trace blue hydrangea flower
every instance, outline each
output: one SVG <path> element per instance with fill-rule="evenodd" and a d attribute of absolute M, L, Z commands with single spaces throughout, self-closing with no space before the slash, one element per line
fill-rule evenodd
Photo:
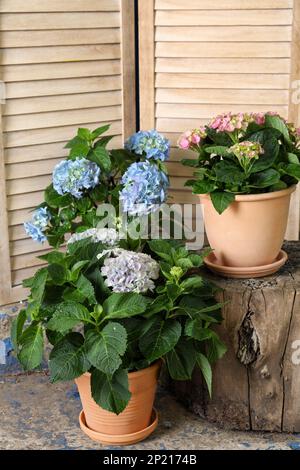
<path fill-rule="evenodd" d="M 138 155 L 145 155 L 147 159 L 152 159 L 164 161 L 168 160 L 170 153 L 170 142 L 155 130 L 151 130 L 149 131 L 140 131 L 129 138 L 125 144 L 125 148 L 130 151 Z"/>
<path fill-rule="evenodd" d="M 41 207 L 43 208 L 38 208 L 33 214 L 33 216 L 32 221 L 34 225 L 42 229 L 46 228 L 51 217 L 46 207 Z"/>
<path fill-rule="evenodd" d="M 31 222 L 27 222 L 23 224 L 26 232 L 33 240 L 38 242 L 40 243 L 44 243 L 47 239 L 41 228 L 35 225 Z"/>
<path fill-rule="evenodd" d="M 40 243 L 44 243 L 47 239 L 44 233 L 45 228 L 46 229 L 51 218 L 51 216 L 48 211 L 46 207 L 41 207 L 36 210 L 33 214 L 32 221 L 24 223 L 24 227 L 27 234 L 35 241 Z"/>
<path fill-rule="evenodd" d="M 129 213 L 129 215 L 145 215 L 155 211 L 160 205 L 166 201 L 167 197 L 167 190 L 169 186 L 169 180 L 166 174 L 148 161 L 131 164 L 121 181 L 124 186 L 123 190 L 120 193 L 120 201 L 122 204 L 123 210 Z"/>
<path fill-rule="evenodd" d="M 83 195 L 83 189 L 92 189 L 99 183 L 100 173 L 100 169 L 95 163 L 83 158 L 79 157 L 74 160 L 64 160 L 55 167 L 53 174 L 53 186 L 58 194 L 63 195 L 69 193 L 79 200 Z"/>

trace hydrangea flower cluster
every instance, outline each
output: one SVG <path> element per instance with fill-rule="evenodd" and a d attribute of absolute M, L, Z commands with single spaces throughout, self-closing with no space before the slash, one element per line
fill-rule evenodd
<path fill-rule="evenodd" d="M 181 149 L 185 150 L 198 147 L 201 143 L 201 140 L 206 138 L 207 134 L 204 127 L 200 127 L 202 128 L 191 130 L 193 131 L 187 131 L 182 135 L 178 141 L 178 145 Z"/>
<path fill-rule="evenodd" d="M 119 240 L 118 233 L 115 229 L 103 228 L 93 228 L 87 230 L 83 232 L 75 233 L 71 236 L 67 243 L 69 245 L 82 240 L 90 238 L 93 243 L 101 242 L 105 245 L 110 246 L 115 246 Z"/>
<path fill-rule="evenodd" d="M 154 129 L 149 131 L 140 131 L 130 137 L 125 144 L 125 148 L 130 151 L 138 155 L 145 155 L 147 159 L 152 159 L 156 160 L 165 161 L 169 159 L 170 153 L 170 142 Z"/>
<path fill-rule="evenodd" d="M 144 293 L 154 290 L 155 286 L 154 280 L 158 280 L 160 271 L 159 264 L 148 255 L 143 253 L 138 253 L 121 249 L 116 249 L 109 252 L 107 257 L 101 270 L 101 274 L 106 278 L 105 283 L 108 287 L 112 288 L 113 292 L 120 293 L 129 293 L 127 292 Z"/>
<path fill-rule="evenodd" d="M 32 221 L 24 223 L 24 227 L 26 232 L 33 240 L 38 242 L 43 243 L 47 241 L 47 239 L 44 232 L 47 227 L 51 217 L 46 207 L 41 207 L 36 210 L 33 214 Z"/>
<path fill-rule="evenodd" d="M 99 183 L 100 169 L 97 164 L 81 157 L 79 157 L 74 160 L 64 160 L 55 167 L 53 174 L 53 187 L 59 195 L 70 194 L 79 200 L 83 195 L 83 189 L 92 189 Z"/>
<path fill-rule="evenodd" d="M 232 153 L 237 157 L 242 167 L 247 170 L 252 163 L 251 160 L 258 159 L 260 155 L 264 154 L 264 150 L 260 143 L 248 141 L 243 141 L 245 142 L 238 143 L 228 149 Z"/>
<path fill-rule="evenodd" d="M 249 122 L 249 115 L 242 113 L 237 114 L 227 113 L 228 114 L 223 114 L 216 117 L 210 122 L 209 127 L 217 131 L 217 133 L 222 132 L 233 132 L 236 130 L 246 130 L 248 126 Z"/>
<path fill-rule="evenodd" d="M 140 216 L 149 214 L 157 209 L 160 205 L 166 201 L 167 197 L 167 190 L 169 186 L 169 181 L 168 176 L 155 165 L 151 164 L 149 161 L 132 164 L 123 176 L 121 182 L 124 186 L 123 190 L 120 193 L 120 199 L 124 211 L 129 213 L 129 215 L 136 215 Z"/>

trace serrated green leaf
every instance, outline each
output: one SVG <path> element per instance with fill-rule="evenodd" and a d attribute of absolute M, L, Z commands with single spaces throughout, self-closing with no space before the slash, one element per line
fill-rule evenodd
<path fill-rule="evenodd" d="M 211 366 L 208 360 L 203 354 L 199 352 L 196 357 L 198 367 L 199 367 L 201 371 L 206 382 L 210 397 L 212 396 L 212 371 Z"/>
<path fill-rule="evenodd" d="M 104 313 L 107 319 L 117 319 L 126 318 L 141 314 L 145 311 L 149 303 L 147 299 L 141 295 L 136 293 L 112 293 L 105 301 L 103 305 Z"/>
<path fill-rule="evenodd" d="M 85 128 L 79 128 L 77 134 L 77 135 L 81 140 L 86 141 L 90 141 L 91 139 L 91 131 L 89 129 Z"/>
<path fill-rule="evenodd" d="M 82 274 L 81 274 L 76 284 L 77 289 L 80 294 L 85 298 L 87 299 L 90 305 L 92 305 L 97 304 L 97 300 L 95 296 L 95 291 L 93 286 L 91 282 Z"/>
<path fill-rule="evenodd" d="M 131 394 L 129 390 L 128 377 L 127 371 L 121 370 L 116 371 L 112 377 L 96 369 L 92 371 L 91 382 L 91 391 L 94 401 L 103 409 L 118 415 L 123 412 L 128 404 L 131 397 Z"/>
<path fill-rule="evenodd" d="M 52 280 L 56 285 L 61 286 L 68 280 L 68 272 L 67 268 L 63 265 L 55 263 L 54 264 L 50 264 L 48 267 L 48 271 L 49 275 Z"/>
<path fill-rule="evenodd" d="M 204 341 L 211 338 L 213 334 L 212 330 L 205 328 L 202 327 L 202 322 L 197 319 L 193 320 L 189 319 L 191 320 L 187 320 L 184 331 L 186 336 L 193 338 L 198 341 Z"/>
<path fill-rule="evenodd" d="M 13 320 L 11 328 L 11 338 L 13 346 L 15 351 L 17 351 L 19 343 L 23 330 L 27 317 L 26 310 L 21 310 L 17 317 Z"/>
<path fill-rule="evenodd" d="M 89 154 L 87 158 L 91 161 L 96 163 L 103 171 L 107 173 L 110 172 L 111 168 L 111 160 L 108 151 L 104 148 L 106 147 L 102 147 L 98 146 L 100 147 L 95 147 L 91 153 Z"/>
<path fill-rule="evenodd" d="M 62 208 L 67 206 L 72 203 L 72 198 L 73 197 L 68 194 L 64 195 L 60 195 L 54 190 L 53 185 L 49 185 L 46 189 L 44 194 L 45 200 L 49 207 L 54 209 L 58 208 Z"/>
<path fill-rule="evenodd" d="M 191 380 L 192 375 L 196 362 L 196 353 L 194 348 L 192 342 L 182 338 L 178 343 L 173 350 L 166 354 L 166 361 L 168 369 L 170 375 L 173 380 Z"/>
<path fill-rule="evenodd" d="M 235 195 L 231 193 L 225 192 L 215 192 L 211 193 L 211 198 L 213 205 L 216 210 L 220 215 L 228 208 L 231 203 L 235 201 Z"/>
<path fill-rule="evenodd" d="M 33 324 L 26 329 L 25 329 L 20 338 L 19 341 L 20 350 L 19 348 L 18 358 L 20 362 L 26 371 L 32 370 L 40 366 L 42 361 L 43 353 L 44 340 L 43 335 L 43 329 L 41 325 L 35 325 Z"/>
<path fill-rule="evenodd" d="M 94 140 L 109 130 L 111 126 L 110 125 L 106 125 L 101 127 L 100 127 L 92 131 L 91 135 L 93 140 Z M 108 138 L 111 139 L 110 135 Z"/>
<path fill-rule="evenodd" d="M 117 322 L 109 322 L 102 331 L 98 332 L 94 330 L 89 330 L 86 335 L 86 340 L 85 345 L 87 356 L 92 365 L 102 372 L 111 375 L 119 368 L 122 362 L 121 358 L 125 353 L 127 345 L 127 334 L 125 328 Z"/>
<path fill-rule="evenodd" d="M 179 340 L 181 335 L 181 326 L 179 322 L 171 319 L 165 320 L 157 317 L 145 335 L 142 336 L 139 343 L 140 349 L 148 361 L 151 363 L 160 358 L 161 358 L 175 347 Z"/>
<path fill-rule="evenodd" d="M 86 322 L 90 320 L 90 315 L 87 309 L 82 305 L 74 301 L 65 301 L 58 306 L 55 312 L 50 320 L 47 325 L 48 329 L 56 331 L 61 333 L 65 333 L 82 322 Z"/>
<path fill-rule="evenodd" d="M 31 285 L 31 291 L 30 295 L 31 299 L 37 302 L 37 303 L 41 303 L 42 299 L 44 295 L 46 283 L 48 277 L 48 273 L 47 268 L 42 268 L 36 272 L 33 278 Z"/>
<path fill-rule="evenodd" d="M 205 148 L 205 152 L 209 154 L 215 154 L 221 156 L 228 156 L 230 152 L 229 151 L 228 147 L 218 145 L 220 146 L 210 146 Z"/>
<path fill-rule="evenodd" d="M 70 156 L 73 160 L 74 159 L 78 157 L 83 157 L 85 158 L 88 154 L 90 150 L 90 147 L 88 143 L 86 142 L 81 142 L 76 145 L 73 146 L 70 152 Z"/>
<path fill-rule="evenodd" d="M 78 333 L 71 333 L 65 337 L 55 345 L 50 355 L 49 366 L 52 384 L 59 381 L 65 381 L 72 380 L 80 376 L 89 370 L 90 364 L 86 356 L 84 345 L 84 341 L 82 335 Z"/>
<path fill-rule="evenodd" d="M 268 127 L 276 129 L 281 133 L 286 141 L 286 142 L 291 143 L 289 132 L 289 131 L 284 121 L 278 116 L 276 116 L 266 115 L 265 122 L 265 126 Z"/>

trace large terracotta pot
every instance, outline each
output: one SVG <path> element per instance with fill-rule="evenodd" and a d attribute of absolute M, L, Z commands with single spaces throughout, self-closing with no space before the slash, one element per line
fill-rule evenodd
<path fill-rule="evenodd" d="M 121 445 L 129 444 L 140 441 L 153 432 L 157 424 L 157 417 L 153 411 L 153 407 L 161 363 L 160 360 L 149 367 L 137 372 L 129 373 L 129 388 L 132 395 L 129 403 L 125 410 L 118 416 L 101 408 L 92 398 L 90 384 L 91 374 L 87 373 L 75 380 L 78 388 L 83 408 L 83 412 L 80 417 L 80 423 L 82 430 L 92 438 L 101 442 Z"/>
<path fill-rule="evenodd" d="M 200 200 L 203 205 L 205 226 L 207 237 L 214 254 L 217 263 L 223 266 L 238 267 L 255 267 L 269 265 L 276 260 L 281 250 L 287 226 L 291 194 L 295 191 L 296 187 L 294 186 L 284 190 L 275 192 L 253 195 L 237 195 L 235 200 L 220 216 L 214 208 L 209 195 L 201 195 Z"/>

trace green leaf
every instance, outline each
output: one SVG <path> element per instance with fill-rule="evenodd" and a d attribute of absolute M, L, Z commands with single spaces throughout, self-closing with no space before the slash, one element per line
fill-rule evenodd
<path fill-rule="evenodd" d="M 91 133 L 89 129 L 85 128 L 79 128 L 77 134 L 78 137 L 82 140 L 86 141 L 90 141 L 91 139 Z"/>
<path fill-rule="evenodd" d="M 167 353 L 166 357 L 166 361 L 168 369 L 170 375 L 173 380 L 191 380 L 193 371 L 196 363 L 196 354 L 192 342 L 182 338 L 178 343 L 174 349 Z"/>
<path fill-rule="evenodd" d="M 290 176 L 291 176 L 297 179 L 298 180 L 300 180 L 300 165 L 298 164 L 291 163 L 284 167 L 283 170 L 284 172 Z"/>
<path fill-rule="evenodd" d="M 289 153 L 287 154 L 288 160 L 291 164 L 295 164 L 299 165 L 299 160 L 298 156 L 292 153 Z"/>
<path fill-rule="evenodd" d="M 88 155 L 87 159 L 91 161 L 96 163 L 103 171 L 107 173 L 110 172 L 111 168 L 111 160 L 108 151 L 103 147 L 97 147 Z"/>
<path fill-rule="evenodd" d="M 195 339 L 198 341 L 204 341 L 212 337 L 213 333 L 210 329 L 202 327 L 202 322 L 196 319 L 194 320 L 187 320 L 185 327 L 185 335 Z"/>
<path fill-rule="evenodd" d="M 228 147 L 232 146 L 232 141 L 230 137 L 225 132 L 219 133 L 215 130 L 209 127 L 205 127 L 207 128 L 205 129 L 208 136 L 217 146 L 223 146 Z"/>
<path fill-rule="evenodd" d="M 182 294 L 183 290 L 182 288 L 175 284 L 171 283 L 170 284 L 168 283 L 166 287 L 167 294 L 169 298 L 172 302 L 175 302 L 178 297 Z"/>
<path fill-rule="evenodd" d="M 43 329 L 41 325 L 32 325 L 25 329 L 21 336 L 19 340 L 20 349 L 18 354 L 18 358 L 20 362 L 26 371 L 32 370 L 40 366 L 42 361 L 44 341 L 43 336 Z"/>
<path fill-rule="evenodd" d="M 213 205 L 216 210 L 220 215 L 228 208 L 231 203 L 235 201 L 235 195 L 231 193 L 225 192 L 215 192 L 211 193 L 211 198 Z"/>
<path fill-rule="evenodd" d="M 144 316 L 149 317 L 158 313 L 160 313 L 166 310 L 171 307 L 168 296 L 164 294 L 156 297 L 151 304 L 150 303 L 147 307 L 146 314 L 145 312 Z"/>
<path fill-rule="evenodd" d="M 50 320 L 47 325 L 48 329 L 63 333 L 68 331 L 82 322 L 86 322 L 90 320 L 90 315 L 87 309 L 82 305 L 74 301 L 65 301 L 58 306 L 55 312 Z"/>
<path fill-rule="evenodd" d="M 216 185 L 215 182 L 207 180 L 202 180 L 204 181 L 196 181 L 193 185 L 193 194 L 207 194 L 212 192 L 216 189 Z"/>
<path fill-rule="evenodd" d="M 109 322 L 104 329 L 98 333 L 94 330 L 89 330 L 86 335 L 86 340 L 85 344 L 87 356 L 92 365 L 104 373 L 111 375 L 119 368 L 122 362 L 121 358 L 125 353 L 127 345 L 127 334 L 125 328 L 118 323 Z"/>
<path fill-rule="evenodd" d="M 195 277 L 190 277 L 184 280 L 181 284 L 181 288 L 185 291 L 189 291 L 195 289 L 197 289 L 203 286 L 203 280 L 201 276 L 193 276 Z"/>
<path fill-rule="evenodd" d="M 89 305 L 97 304 L 97 300 L 95 296 L 95 291 L 93 286 L 91 282 L 82 274 L 81 274 L 76 284 L 77 289 L 80 294 L 89 301 Z"/>
<path fill-rule="evenodd" d="M 62 208 L 67 206 L 71 204 L 72 200 L 72 196 L 68 194 L 64 195 L 63 196 L 58 194 L 53 187 L 53 185 L 51 185 L 46 188 L 44 196 L 45 197 L 45 201 L 48 205 L 50 208 L 54 208 L 54 209 L 58 208 Z"/>
<path fill-rule="evenodd" d="M 31 299 L 37 302 L 37 303 L 41 303 L 42 299 L 43 298 L 48 274 L 47 268 L 42 268 L 36 272 L 33 278 L 31 285 L 31 291 L 30 295 Z"/>
<path fill-rule="evenodd" d="M 139 343 L 140 349 L 148 361 L 151 363 L 160 358 L 161 358 L 175 347 L 179 340 L 181 335 L 181 327 L 180 323 L 175 320 L 170 319 L 168 320 L 163 320 L 157 317 L 152 325 L 145 335 L 142 336 Z"/>
<path fill-rule="evenodd" d="M 259 159 L 254 161 L 251 169 L 251 173 L 254 173 L 265 170 L 273 166 L 277 159 L 279 154 L 280 147 L 278 141 L 280 134 L 276 129 L 269 129 L 271 128 L 261 130 L 249 136 L 248 140 L 253 142 L 257 142 L 261 144 L 264 150 L 264 154 L 260 155 Z"/>
<path fill-rule="evenodd" d="M 16 352 L 18 349 L 19 342 L 23 331 L 24 325 L 26 321 L 27 317 L 26 310 L 21 310 L 17 317 L 13 320 L 11 328 L 11 338 L 14 349 Z"/>
<path fill-rule="evenodd" d="M 153 240 L 148 242 L 148 244 L 151 250 L 163 259 L 169 262 L 172 261 L 172 248 L 169 242 L 165 240 Z"/>
<path fill-rule="evenodd" d="M 230 153 L 228 147 L 222 146 L 211 146 L 205 148 L 205 152 L 209 154 L 215 154 L 221 156 L 228 156 Z"/>
<path fill-rule="evenodd" d="M 103 307 L 106 318 L 111 319 L 117 319 L 126 318 L 141 314 L 146 310 L 148 303 L 147 299 L 141 295 L 136 293 L 113 293 L 104 301 Z"/>
<path fill-rule="evenodd" d="M 235 185 L 241 185 L 245 179 L 245 173 L 235 163 L 226 160 L 222 160 L 214 166 L 214 168 L 218 182 Z"/>
<path fill-rule="evenodd" d="M 55 284 L 59 286 L 62 286 L 68 279 L 68 271 L 65 266 L 55 263 L 54 264 L 50 264 L 48 267 L 48 271 L 49 275 L 54 283 Z"/>
<path fill-rule="evenodd" d="M 111 126 L 110 125 L 106 125 L 101 127 L 100 127 L 94 130 L 91 134 L 93 140 L 94 140 L 109 130 Z M 109 138 L 111 138 L 110 136 Z"/>
<path fill-rule="evenodd" d="M 38 258 L 47 262 L 50 264 L 56 263 L 57 264 L 65 265 L 66 263 L 66 257 L 64 253 L 55 250 L 40 256 Z"/>
<path fill-rule="evenodd" d="M 197 359 L 197 364 L 201 371 L 206 382 L 210 397 L 212 397 L 212 371 L 211 366 L 208 360 L 203 354 L 199 352 L 200 353 L 197 353 L 196 361 Z"/>
<path fill-rule="evenodd" d="M 91 382 L 91 391 L 94 401 L 103 409 L 118 415 L 126 409 L 132 394 L 129 392 L 128 375 L 126 370 L 117 370 L 112 377 L 103 373 L 96 369 L 92 371 Z"/>
<path fill-rule="evenodd" d="M 227 351 L 227 347 L 226 346 L 220 339 L 216 333 L 214 333 L 212 337 L 213 338 L 210 338 L 207 344 L 207 353 L 209 361 L 212 364 L 222 358 Z"/>
<path fill-rule="evenodd" d="M 72 149 L 72 148 L 80 143 L 83 143 L 82 139 L 81 139 L 77 136 L 76 136 L 68 142 L 65 146 L 64 148 L 68 148 Z"/>
<path fill-rule="evenodd" d="M 278 130 L 283 136 L 286 141 L 290 144 L 291 144 L 290 135 L 289 136 L 289 131 L 284 121 L 279 116 L 275 116 L 267 115 L 266 114 L 265 125 L 268 128 L 273 128 Z"/>
<path fill-rule="evenodd" d="M 90 150 L 90 147 L 88 143 L 86 142 L 79 142 L 77 145 L 73 146 L 70 152 L 70 156 L 73 160 L 74 159 L 78 157 L 86 157 L 88 154 Z"/>
<path fill-rule="evenodd" d="M 81 334 L 77 333 L 71 333 L 58 342 L 54 347 L 50 355 L 49 365 L 51 380 L 52 383 L 63 381 L 73 380 L 79 377 L 90 369 L 90 364 L 86 356 L 84 345 L 84 340 Z"/>
<path fill-rule="evenodd" d="M 89 263 L 89 261 L 87 260 L 82 260 L 84 261 L 79 261 L 75 263 L 72 267 L 71 271 L 71 275 L 72 281 L 77 281 L 78 277 L 80 273 Z"/>
<path fill-rule="evenodd" d="M 273 185 L 277 184 L 280 180 L 280 173 L 277 171 L 271 168 L 268 169 L 263 171 L 252 175 L 250 184 L 249 185 L 250 187 L 261 188 L 266 188 Z M 300 170 L 300 165 L 299 168 Z"/>
<path fill-rule="evenodd" d="M 199 162 L 198 159 L 183 159 L 182 161 L 181 159 L 181 164 L 185 166 L 196 168 L 199 166 Z"/>

